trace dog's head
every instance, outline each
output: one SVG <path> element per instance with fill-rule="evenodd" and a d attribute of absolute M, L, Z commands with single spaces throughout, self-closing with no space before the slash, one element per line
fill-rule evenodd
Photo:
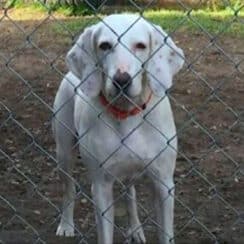
<path fill-rule="evenodd" d="M 167 89 L 171 87 L 173 76 L 182 68 L 184 61 L 184 56 L 183 52 L 161 28 L 148 22 L 139 16 L 135 15 L 118 14 L 106 17 L 99 23 L 85 29 L 79 38 L 76 43 L 68 53 L 66 60 L 69 68 L 81 81 L 80 89 L 88 96 L 93 97 L 98 95 L 101 90 L 108 99 L 112 99 L 116 97 L 124 96 L 132 100 L 137 98 L 142 95 L 149 86 L 155 95 L 163 95 Z"/>

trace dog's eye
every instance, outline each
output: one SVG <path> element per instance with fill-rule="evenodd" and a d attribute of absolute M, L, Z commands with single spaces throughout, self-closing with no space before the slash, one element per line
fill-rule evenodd
<path fill-rule="evenodd" d="M 108 42 L 102 42 L 99 46 L 100 49 L 104 51 L 106 51 L 112 49 L 112 45 Z"/>
<path fill-rule="evenodd" d="M 146 49 L 146 45 L 144 43 L 140 42 L 139 42 L 135 44 L 135 48 L 141 50 L 142 50 Z"/>

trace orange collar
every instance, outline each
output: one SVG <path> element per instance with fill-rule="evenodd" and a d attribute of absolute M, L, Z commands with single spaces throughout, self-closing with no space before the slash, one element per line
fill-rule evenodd
<path fill-rule="evenodd" d="M 102 105 L 106 107 L 106 110 L 112 114 L 114 118 L 119 119 L 117 120 L 122 120 L 128 118 L 129 116 L 133 116 L 138 114 L 144 110 L 146 109 L 146 107 L 152 96 L 152 92 L 150 92 L 150 94 L 145 103 L 144 103 L 140 106 L 136 106 L 130 110 L 122 110 L 115 106 L 110 103 L 106 98 L 102 92 L 101 92 L 99 96 L 100 101 Z"/>

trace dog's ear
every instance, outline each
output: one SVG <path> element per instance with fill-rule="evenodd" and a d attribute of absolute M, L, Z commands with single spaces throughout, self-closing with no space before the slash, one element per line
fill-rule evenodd
<path fill-rule="evenodd" d="M 161 96 L 164 95 L 166 90 L 172 86 L 172 81 L 173 77 L 182 67 L 184 63 L 184 55 L 183 50 L 176 46 L 172 39 L 164 32 L 160 26 L 153 25 L 151 28 L 151 54 L 147 62 L 146 67 L 147 74 L 150 84 L 150 86 L 155 95 Z"/>
<path fill-rule="evenodd" d="M 86 28 L 80 36 L 74 45 L 68 53 L 66 57 L 66 62 L 69 69 L 75 76 L 79 78 L 81 82 L 79 86 L 83 93 L 90 97 L 94 97 L 98 95 L 101 89 L 102 75 L 97 64 L 96 50 L 95 43 L 95 33 L 97 29 L 97 25 L 93 25 L 93 26 Z"/>

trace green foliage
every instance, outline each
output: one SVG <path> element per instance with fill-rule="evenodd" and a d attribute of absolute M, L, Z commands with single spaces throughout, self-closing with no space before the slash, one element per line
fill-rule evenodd
<path fill-rule="evenodd" d="M 86 3 L 82 3 L 77 6 L 76 5 L 72 6 L 68 5 L 61 5 L 56 7 L 55 11 L 58 11 L 56 12 L 61 13 L 67 16 L 83 16 L 90 15 L 94 14 L 94 12 Z"/>
<path fill-rule="evenodd" d="M 224 10 L 228 10 L 230 9 L 236 11 L 237 11 L 244 7 L 243 0 L 207 0 L 206 3 L 208 9 L 212 11 Z"/>
<path fill-rule="evenodd" d="M 32 7 L 34 9 L 41 9 L 46 10 L 48 9 L 52 11 L 57 11 L 68 16 L 73 16 L 71 15 L 80 16 L 90 15 L 94 14 L 93 8 L 90 6 L 93 5 L 95 9 L 100 5 L 102 1 L 88 0 L 82 2 L 77 5 L 75 4 L 71 4 L 71 1 L 53 0 L 46 1 L 46 3 L 42 0 L 8 0 L 6 6 L 9 8 L 20 8 L 24 6 Z M 227 10 L 236 11 L 240 11 L 244 9 L 244 5 L 243 0 L 202 0 L 202 8 L 206 11 L 215 11 L 213 12 Z M 132 6 L 128 3 L 128 10 Z M 135 10 L 133 7 L 131 10 Z"/>
<path fill-rule="evenodd" d="M 17 8 L 21 6 L 23 6 L 24 2 L 23 0 L 8 0 L 5 5 L 6 8 L 13 8 L 13 7 Z"/>
<path fill-rule="evenodd" d="M 90 6 L 84 2 L 85 3 L 80 3 L 78 6 L 74 5 L 64 4 L 66 3 L 59 4 L 59 2 L 57 1 L 50 1 L 44 5 L 43 1 L 39 0 L 32 1 L 28 0 L 8 0 L 6 4 L 7 9 L 8 8 L 21 8 L 28 7 L 33 9 L 34 10 L 52 11 L 56 11 L 63 14 L 67 16 L 76 16 L 78 15 L 82 16 L 86 15 L 90 15 L 94 13 Z"/>
<path fill-rule="evenodd" d="M 226 9 L 231 9 L 237 11 L 243 10 L 244 8 L 244 4 L 243 0 L 230 0 L 227 2 L 230 2 L 229 6 L 226 7 Z"/>
<path fill-rule="evenodd" d="M 41 10 L 39 11 L 43 10 L 43 11 L 47 10 L 47 9 L 44 4 L 43 4 L 39 1 L 31 1 L 31 4 L 29 0 L 8 0 L 5 7 L 10 8 L 17 8 L 17 9 L 26 7 L 27 6 L 33 8 L 31 9 Z"/>

